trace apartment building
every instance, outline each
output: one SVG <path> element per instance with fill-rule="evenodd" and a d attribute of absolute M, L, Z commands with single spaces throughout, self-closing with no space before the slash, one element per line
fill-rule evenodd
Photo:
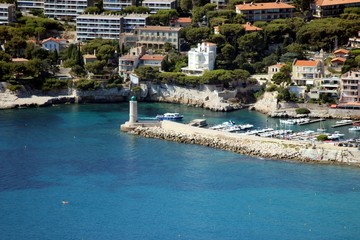
<path fill-rule="evenodd" d="M 93 5 L 94 1 L 92 0 L 45 0 L 44 5 L 44 13 L 47 17 L 51 18 L 62 19 L 75 19 L 77 16 L 82 14 L 86 8 Z"/>
<path fill-rule="evenodd" d="M 184 68 L 182 68 L 182 72 L 188 75 L 203 75 L 204 71 L 207 70 L 213 70 L 214 68 L 216 56 L 216 51 L 217 45 L 213 43 L 205 42 L 198 44 L 197 48 L 192 48 L 188 53 L 188 66 Z"/>
<path fill-rule="evenodd" d="M 358 37 L 349 38 L 349 43 L 350 47 L 355 48 L 360 48 L 360 30 L 358 33 Z"/>
<path fill-rule="evenodd" d="M 136 1 L 134 0 L 103 0 L 103 8 L 106 10 L 119 11 L 129 6 L 136 5 Z"/>
<path fill-rule="evenodd" d="M 360 102 L 360 70 L 355 70 L 357 71 L 350 71 L 346 73 L 341 76 L 340 87 L 341 91 L 340 96 L 340 102 Z"/>
<path fill-rule="evenodd" d="M 123 27 L 122 32 L 130 32 L 136 28 L 140 27 L 144 27 L 147 26 L 149 18 L 149 15 L 147 14 L 127 14 L 129 15 L 125 15 L 122 19 Z"/>
<path fill-rule="evenodd" d="M 7 25 L 12 22 L 15 22 L 16 20 L 16 8 L 14 4 L 0 4 L 0 25 Z"/>
<path fill-rule="evenodd" d="M 97 38 L 110 39 L 119 39 L 122 27 L 122 15 L 101 15 L 87 14 L 83 14 L 76 17 L 76 23 L 77 41 L 85 41 Z"/>
<path fill-rule="evenodd" d="M 227 2 L 229 1 L 225 0 L 210 0 L 210 3 L 215 4 L 216 4 L 216 9 L 223 9 L 227 7 Z"/>
<path fill-rule="evenodd" d="M 344 8 L 353 7 L 360 7 L 360 0 L 316 0 L 311 4 L 311 8 L 313 12 L 313 16 L 316 17 L 324 17 L 337 16 L 344 12 Z"/>
<path fill-rule="evenodd" d="M 324 66 L 322 61 L 320 60 L 299 60 L 295 59 L 292 65 L 292 80 L 295 84 L 299 86 L 314 85 L 314 81 L 321 78 L 324 74 Z"/>
<path fill-rule="evenodd" d="M 319 79 L 315 82 L 316 87 L 312 88 L 308 94 L 307 94 L 309 98 L 314 99 L 319 99 L 322 94 L 326 94 L 328 96 L 332 98 L 336 98 L 336 100 L 339 96 L 340 77 L 331 77 Z"/>
<path fill-rule="evenodd" d="M 147 7 L 150 9 L 150 13 L 154 14 L 155 13 L 159 10 L 166 10 L 175 9 L 177 6 L 177 1 L 175 0 L 146 0 L 142 1 L 142 6 Z"/>
<path fill-rule="evenodd" d="M 252 21 L 271 21 L 275 19 L 292 18 L 294 13 L 295 7 L 289 4 L 277 1 L 277 2 L 256 3 L 250 2 L 252 3 L 248 3 L 240 4 L 235 6 L 236 10 L 236 13 L 245 15 L 246 21 L 254 22 Z"/>
<path fill-rule="evenodd" d="M 170 43 L 175 49 L 179 49 L 180 43 L 179 33 L 181 28 L 172 27 L 164 26 L 147 26 L 135 28 L 132 32 L 128 33 L 123 32 L 120 36 L 120 45 L 125 47 L 140 46 L 144 46 L 148 49 L 162 49 L 165 43 Z"/>
<path fill-rule="evenodd" d="M 25 12 L 29 12 L 34 9 L 39 10 L 44 10 L 44 1 L 46 0 L 18 0 L 17 2 L 17 6 L 20 11 Z"/>

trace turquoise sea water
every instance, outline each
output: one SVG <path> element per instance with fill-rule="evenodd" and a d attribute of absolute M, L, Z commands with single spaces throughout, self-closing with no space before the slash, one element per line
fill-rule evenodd
<path fill-rule="evenodd" d="M 119 131 L 119 125 L 128 119 L 128 105 L 124 104 L 66 105 L 54 107 L 0 111 L 0 239 L 62 239 L 267 239 L 360 239 L 360 168 L 306 164 L 254 158 L 195 145 L 187 145 L 130 135 Z M 229 113 L 218 113 L 191 107 L 168 104 L 140 104 L 139 111 L 142 116 L 154 116 L 159 113 L 178 111 L 186 115 L 184 121 L 205 116 L 213 124 L 232 119 L 238 122 L 252 123 L 260 127 L 271 124 L 276 125 L 276 120 L 246 110 Z M 64 205 L 62 201 L 70 202 Z"/>

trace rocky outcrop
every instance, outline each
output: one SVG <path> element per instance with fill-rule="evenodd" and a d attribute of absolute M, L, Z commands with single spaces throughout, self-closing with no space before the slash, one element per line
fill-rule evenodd
<path fill-rule="evenodd" d="M 305 162 L 312 162 L 331 163 L 360 165 L 360 154 L 357 149 L 349 148 L 343 148 L 326 144 L 319 143 L 315 144 L 308 142 L 298 142 L 287 140 L 283 140 L 264 138 L 252 136 L 242 136 L 238 134 L 224 133 L 213 130 L 197 128 L 182 124 L 166 121 L 159 127 L 139 127 L 130 132 L 131 133 L 150 138 L 155 138 L 189 144 L 197 144 L 214 148 L 231 151 L 242 154 L 272 159 L 293 160 Z"/>
<path fill-rule="evenodd" d="M 262 113 L 268 114 L 272 112 L 277 110 L 278 108 L 277 96 L 277 92 L 265 92 L 263 96 L 254 104 L 253 109 Z"/>
<path fill-rule="evenodd" d="M 221 90 L 217 89 L 216 86 L 204 85 L 196 88 L 188 87 L 183 87 L 165 84 L 160 85 L 148 84 L 140 84 L 141 91 L 133 92 L 128 88 L 124 88 L 120 90 L 116 88 L 108 89 L 101 89 L 93 91 L 88 91 L 66 90 L 63 92 L 55 92 L 49 93 L 45 96 L 40 92 L 28 91 L 23 89 L 15 93 L 10 92 L 5 86 L 0 89 L 0 109 L 31 106 L 39 106 L 48 105 L 56 103 L 77 102 L 77 103 L 90 102 L 118 102 L 127 101 L 134 93 L 139 101 L 148 101 L 165 102 L 185 104 L 209 109 L 215 111 L 230 111 L 243 108 L 243 104 L 226 101 L 237 96 L 237 91 Z"/>
<path fill-rule="evenodd" d="M 148 94 L 146 100 L 152 101 L 163 102 L 168 102 L 175 103 L 186 104 L 198 107 L 201 107 L 215 111 L 230 111 L 242 108 L 243 106 L 238 103 L 231 103 L 226 100 L 236 97 L 237 92 L 236 90 L 230 91 L 222 91 L 218 90 L 215 86 L 207 85 L 202 85 L 196 88 L 188 87 L 184 87 L 166 84 L 156 85 L 152 84 L 148 86 Z"/>
<path fill-rule="evenodd" d="M 131 95 L 131 91 L 128 89 L 122 89 L 120 90 L 116 88 L 112 88 L 110 89 L 100 89 L 92 91 L 74 91 L 73 94 L 75 97 L 78 103 L 85 103 L 85 102 L 89 103 L 89 102 L 93 103 L 112 102 L 122 102 L 127 100 Z"/>

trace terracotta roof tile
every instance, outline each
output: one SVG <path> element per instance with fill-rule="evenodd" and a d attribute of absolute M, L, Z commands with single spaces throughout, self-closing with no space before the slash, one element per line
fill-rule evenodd
<path fill-rule="evenodd" d="M 336 57 L 338 58 L 334 58 L 330 61 L 332 62 L 336 62 L 337 61 L 345 63 L 346 59 L 341 57 Z"/>
<path fill-rule="evenodd" d="M 320 61 L 318 60 L 296 60 L 296 63 L 295 61 L 294 66 L 303 66 L 312 67 L 316 67 Z"/>
<path fill-rule="evenodd" d="M 12 62 L 27 62 L 30 60 L 23 58 L 14 58 L 13 57 Z"/>
<path fill-rule="evenodd" d="M 291 9 L 295 8 L 295 7 L 289 4 L 284 3 L 280 2 L 275 3 L 273 2 L 267 2 L 263 3 L 249 3 L 236 5 L 236 8 L 242 11 L 247 10 L 257 10 L 274 9 Z"/>
<path fill-rule="evenodd" d="M 315 3 L 315 5 L 320 6 L 324 6 L 339 5 L 355 3 L 360 3 L 360 1 L 358 0 L 316 0 Z"/>
<path fill-rule="evenodd" d="M 175 22 L 182 23 L 191 23 L 192 21 L 193 20 L 189 17 L 180 17 L 174 21 L 177 21 Z"/>
<path fill-rule="evenodd" d="M 349 53 L 349 50 L 343 49 L 339 49 L 335 51 L 334 50 L 334 54 L 340 53 L 347 54 Z"/>
<path fill-rule="evenodd" d="M 203 42 L 209 46 L 217 46 L 217 44 L 210 42 Z"/>
<path fill-rule="evenodd" d="M 260 28 L 252 25 L 252 24 L 248 22 L 249 23 L 247 23 L 241 26 L 243 26 L 245 30 L 246 31 L 260 31 L 264 30 Z"/>
<path fill-rule="evenodd" d="M 148 54 L 143 55 L 140 59 L 143 60 L 154 60 L 161 61 L 163 60 L 165 56 L 157 54 L 152 55 Z"/>
<path fill-rule="evenodd" d="M 51 38 L 46 39 L 41 41 L 41 45 L 42 44 L 49 41 L 53 41 L 59 43 L 66 41 L 66 39 L 62 39 L 50 37 Z"/>

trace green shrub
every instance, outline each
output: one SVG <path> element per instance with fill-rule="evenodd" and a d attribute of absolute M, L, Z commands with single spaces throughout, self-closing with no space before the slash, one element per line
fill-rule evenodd
<path fill-rule="evenodd" d="M 296 110 L 296 114 L 309 114 L 310 112 L 310 110 L 306 108 L 299 108 L 297 109 Z"/>
<path fill-rule="evenodd" d="M 277 90 L 277 86 L 275 84 L 271 84 L 264 90 L 267 92 L 273 92 Z"/>
<path fill-rule="evenodd" d="M 14 84 L 16 85 L 8 85 L 7 87 L 10 91 L 15 92 L 20 89 L 21 89 L 22 86 L 18 84 Z"/>
<path fill-rule="evenodd" d="M 69 81 L 67 80 L 50 79 L 46 79 L 44 83 L 43 82 L 42 90 L 45 91 L 58 90 L 62 89 L 66 89 L 68 87 Z"/>
<path fill-rule="evenodd" d="M 80 90 L 86 91 L 90 91 L 95 90 L 101 88 L 101 82 L 100 82 L 93 80 L 83 79 L 81 79 L 74 83 L 75 88 L 76 88 Z"/>
<path fill-rule="evenodd" d="M 265 90 L 261 89 L 260 90 L 254 93 L 254 97 L 257 99 L 259 99 L 264 95 L 264 91 Z"/>
<path fill-rule="evenodd" d="M 328 136 L 324 134 L 319 134 L 321 135 L 318 135 L 316 139 L 319 141 L 323 141 L 328 140 Z"/>

